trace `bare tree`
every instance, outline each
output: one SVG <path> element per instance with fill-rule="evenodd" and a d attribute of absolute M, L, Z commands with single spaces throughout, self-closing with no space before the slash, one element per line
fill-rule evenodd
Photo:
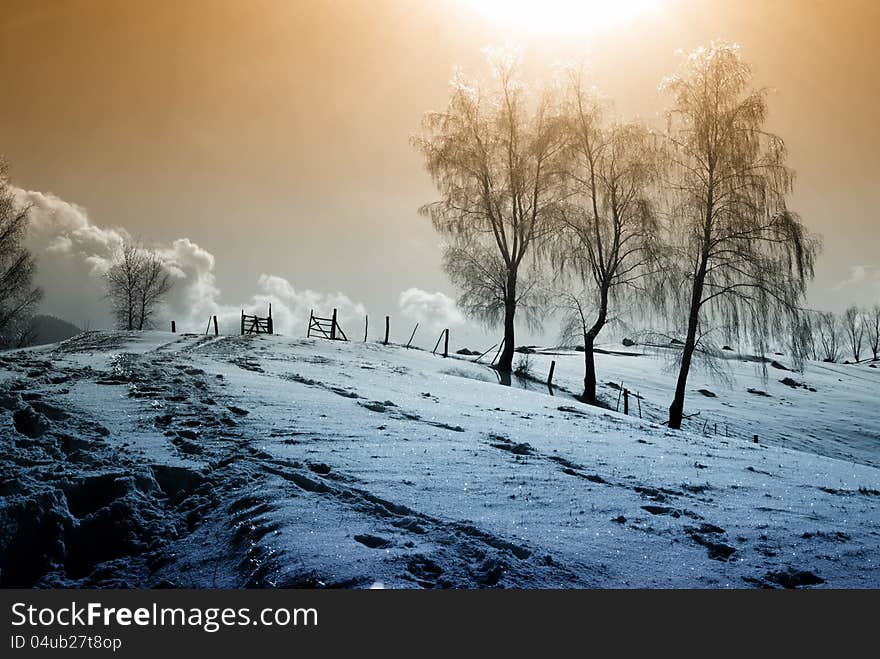
<path fill-rule="evenodd" d="M 833 363 L 838 361 L 840 357 L 842 328 L 839 320 L 837 316 L 831 312 L 818 312 L 815 324 L 815 328 L 819 339 L 818 345 L 819 351 L 818 357 L 823 361 Z"/>
<path fill-rule="evenodd" d="M 444 255 L 444 266 L 462 293 L 459 303 L 465 312 L 491 327 L 503 321 L 504 345 L 498 364 L 499 371 L 511 372 L 515 344 L 515 320 L 518 309 L 524 311 L 527 321 L 539 322 L 536 256 L 536 251 L 548 234 L 561 199 L 559 160 L 563 157 L 565 142 L 564 122 L 550 93 L 545 90 L 532 97 L 519 77 L 516 59 L 509 56 L 490 59 L 496 83 L 489 89 L 458 74 L 452 81 L 451 99 L 445 111 L 428 113 L 423 122 L 423 133 L 413 139 L 442 198 L 420 209 L 431 218 L 435 228 L 450 240 Z"/>
<path fill-rule="evenodd" d="M 695 352 L 718 331 L 728 340 L 748 340 L 762 353 L 771 339 L 791 335 L 796 361 L 803 357 L 804 348 L 797 339 L 802 301 L 819 246 L 794 213 L 786 209 L 785 198 L 791 189 L 793 174 L 786 166 L 784 141 L 764 130 L 767 108 L 764 91 L 750 91 L 751 68 L 741 59 L 737 46 L 715 41 L 710 47 L 696 49 L 688 57 L 680 73 L 666 80 L 664 86 L 673 98 L 669 114 L 669 162 L 674 173 L 670 226 L 674 236 L 669 284 L 671 306 L 676 318 L 685 320 L 680 329 L 684 337 L 675 394 L 669 412 L 669 427 L 681 428 L 687 381 Z"/>
<path fill-rule="evenodd" d="M 15 348 L 22 348 L 32 345 L 38 335 L 38 330 L 34 322 L 33 316 L 31 316 L 26 324 L 21 325 L 13 340 L 13 344 Z"/>
<path fill-rule="evenodd" d="M 35 307 L 42 297 L 42 291 L 33 285 L 33 278 L 36 267 L 34 258 L 24 244 L 24 240 L 28 225 L 29 207 L 17 203 L 8 178 L 6 162 L 0 159 L 0 347 L 13 347 L 17 344 L 22 332 L 26 330 Z"/>
<path fill-rule="evenodd" d="M 860 309 L 856 306 L 852 305 L 845 310 L 841 318 L 851 352 L 856 363 L 860 362 L 860 356 L 863 343 L 865 327 Z"/>
<path fill-rule="evenodd" d="M 869 348 L 871 349 L 874 361 L 878 361 L 878 353 L 880 353 L 880 304 L 875 304 L 869 309 L 865 311 L 863 319 Z"/>
<path fill-rule="evenodd" d="M 142 252 L 137 245 L 131 242 L 125 242 L 120 248 L 115 260 L 106 274 L 107 295 L 111 303 L 113 313 L 117 321 L 117 325 L 120 329 L 133 330 L 137 327 L 137 310 L 139 282 L 143 265 L 143 257 Z"/>
<path fill-rule="evenodd" d="M 120 248 L 115 260 L 106 275 L 107 296 L 110 300 L 119 328 L 128 330 L 145 329 L 150 326 L 150 320 L 159 304 L 171 288 L 172 282 L 164 265 L 156 254 L 131 241 L 126 241 Z"/>
<path fill-rule="evenodd" d="M 817 361 L 822 360 L 822 353 L 820 337 L 821 312 L 813 310 L 806 310 L 802 316 L 797 339 L 794 344 L 806 346 L 808 351 L 807 358 Z M 790 346 L 788 350 L 794 350 Z"/>
<path fill-rule="evenodd" d="M 173 284 L 171 277 L 163 262 L 152 252 L 148 252 L 143 255 L 143 261 L 137 300 L 138 320 L 138 329 L 143 330 L 152 326 L 152 318 L 159 304 L 171 289 Z"/>
<path fill-rule="evenodd" d="M 656 272 L 660 247 L 659 224 L 655 213 L 656 153 L 653 136 L 640 125 L 614 123 L 604 126 L 602 106 L 595 94 L 586 92 L 579 74 L 571 73 L 567 106 L 569 136 L 567 178 L 573 193 L 560 216 L 560 228 L 554 254 L 561 270 L 571 270 L 586 287 L 579 299 L 571 299 L 569 318 L 564 321 L 563 333 L 579 328 L 584 345 L 584 402 L 596 404 L 596 374 L 593 348 L 597 337 L 612 317 L 612 305 L 628 293 L 643 290 L 644 277 Z"/>

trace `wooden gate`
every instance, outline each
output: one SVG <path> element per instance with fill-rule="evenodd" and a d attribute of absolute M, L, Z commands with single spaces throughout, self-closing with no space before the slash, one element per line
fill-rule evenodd
<path fill-rule="evenodd" d="M 309 326 L 307 332 L 307 338 L 314 336 L 331 340 L 341 340 L 348 341 L 347 337 L 337 321 L 337 309 L 333 308 L 332 318 L 323 318 L 315 316 L 312 309 L 310 312 Z"/>
<path fill-rule="evenodd" d="M 241 313 L 241 334 L 262 334 L 260 333 L 270 334 L 274 333 L 271 304 L 269 304 L 268 317 L 261 317 L 254 315 L 246 315 L 243 309 Z"/>

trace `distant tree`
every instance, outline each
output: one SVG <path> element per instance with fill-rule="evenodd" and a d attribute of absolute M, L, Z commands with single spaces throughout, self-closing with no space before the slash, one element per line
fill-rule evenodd
<path fill-rule="evenodd" d="M 137 314 L 138 290 L 143 262 L 142 252 L 135 243 L 127 242 L 121 246 L 114 262 L 106 274 L 107 295 L 111 303 L 113 313 L 120 329 L 132 330 L 136 329 L 138 320 Z"/>
<path fill-rule="evenodd" d="M 509 56 L 490 58 L 496 82 L 488 89 L 457 74 L 452 82 L 451 98 L 445 111 L 428 113 L 423 122 L 423 133 L 412 140 L 424 157 L 426 166 L 442 198 L 420 209 L 431 218 L 435 228 L 450 241 L 444 253 L 444 267 L 461 292 L 459 303 L 465 312 L 491 327 L 503 322 L 504 346 L 497 363 L 500 371 L 511 372 L 515 345 L 515 322 L 518 309 L 524 312 L 527 322 L 540 323 L 540 301 L 535 254 L 551 229 L 561 201 L 560 170 L 558 163 L 563 156 L 565 141 L 564 121 L 549 91 L 539 91 L 534 98 L 519 78 L 517 60 Z"/>
<path fill-rule="evenodd" d="M 880 304 L 874 304 L 871 308 L 865 311 L 863 319 L 869 348 L 871 349 L 874 361 L 879 361 L 878 353 L 880 353 Z"/>
<path fill-rule="evenodd" d="M 822 334 L 824 318 L 824 312 L 813 310 L 807 310 L 802 316 L 799 331 L 799 339 L 796 339 L 796 345 L 804 345 L 808 347 L 808 358 L 816 361 L 820 361 L 824 359 L 824 348 L 822 340 Z M 791 347 L 788 350 L 793 351 Z"/>
<path fill-rule="evenodd" d="M 119 328 L 129 330 L 142 330 L 150 327 L 150 321 L 157 307 L 172 286 L 171 278 L 164 265 L 156 254 L 131 241 L 126 241 L 120 248 L 116 257 L 105 277 L 108 297 Z"/>
<path fill-rule="evenodd" d="M 857 306 L 853 305 L 848 307 L 840 318 L 849 344 L 850 353 L 857 363 L 862 353 L 862 342 L 865 337 L 865 321 L 862 315 L 862 311 Z"/>
<path fill-rule="evenodd" d="M 818 338 L 819 357 L 823 361 L 834 363 L 838 361 L 840 357 L 841 347 L 841 340 L 842 330 L 839 318 L 833 312 L 818 312 L 815 323 L 815 327 Z"/>
<path fill-rule="evenodd" d="M 4 160 L 0 160 L 0 348 L 16 347 L 29 326 L 29 320 L 37 304 L 42 297 L 42 290 L 32 285 L 36 267 L 34 258 L 23 242 L 27 231 L 30 207 L 21 205 L 16 201 L 8 175 L 8 167 Z"/>
<path fill-rule="evenodd" d="M 681 428 L 688 377 L 695 352 L 708 349 L 712 333 L 719 332 L 728 340 L 746 340 L 763 353 L 771 339 L 791 336 L 796 361 L 802 358 L 807 348 L 798 340 L 802 302 L 818 250 L 818 240 L 809 234 L 796 215 L 786 208 L 785 197 L 791 191 L 793 174 L 786 166 L 784 141 L 764 129 L 767 107 L 764 90 L 750 91 L 751 73 L 735 45 L 718 42 L 690 53 L 681 71 L 663 84 L 672 97 L 669 120 L 669 165 L 673 173 L 670 227 L 673 247 L 670 253 L 669 303 L 674 318 L 684 320 L 678 327 L 683 336 L 679 372 L 668 424 L 672 428 Z"/>
<path fill-rule="evenodd" d="M 579 333 L 584 345 L 584 401 L 595 405 L 597 380 L 593 348 L 597 337 L 614 315 L 612 306 L 628 294 L 644 290 L 646 277 L 656 273 L 661 249 L 660 231 L 656 211 L 656 189 L 657 151 L 652 134 L 638 124 L 604 123 L 602 104 L 595 94 L 585 90 L 579 74 L 571 73 L 566 101 L 569 159 L 565 170 L 572 195 L 561 214 L 554 255 L 560 270 L 571 270 L 584 285 L 584 292 L 578 297 L 567 295 L 569 313 L 563 325 L 563 334 Z"/>
<path fill-rule="evenodd" d="M 32 345 L 36 339 L 37 335 L 37 329 L 33 322 L 29 322 L 21 326 L 13 339 L 15 348 L 22 348 Z"/>
<path fill-rule="evenodd" d="M 152 319 L 158 306 L 172 287 L 173 283 L 170 275 L 164 264 L 154 252 L 147 252 L 143 258 L 141 281 L 138 291 L 137 305 L 138 313 L 138 329 L 143 330 L 152 326 Z"/>
<path fill-rule="evenodd" d="M 864 320 L 860 310 L 857 306 L 853 305 L 846 309 L 841 317 L 842 323 L 849 345 L 853 358 L 856 363 L 860 361 L 860 356 L 863 343 L 865 329 Z"/>

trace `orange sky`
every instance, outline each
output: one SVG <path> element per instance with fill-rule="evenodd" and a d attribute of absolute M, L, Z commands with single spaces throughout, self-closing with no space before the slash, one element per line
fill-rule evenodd
<path fill-rule="evenodd" d="M 108 0 L 6 0 L 0 18 L 0 73 L 4 99 L 0 106 L 0 151 L 11 162 L 13 179 L 22 187 L 54 193 L 87 208 L 94 223 L 123 226 L 148 242 L 187 236 L 215 254 L 219 284 L 230 297 L 245 296 L 258 275 L 268 269 L 305 288 L 342 291 L 376 309 L 390 308 L 401 290 L 412 286 L 454 293 L 440 269 L 439 239 L 416 209 L 436 195 L 408 139 L 426 110 L 443 107 L 453 65 L 478 70 L 483 46 L 508 41 L 522 45 L 529 74 L 545 74 L 557 62 L 585 62 L 622 114 L 653 119 L 662 106 L 657 83 L 676 67 L 675 49 L 689 49 L 719 37 L 740 42 L 760 81 L 777 89 L 770 99 L 770 126 L 786 139 L 798 180 L 792 204 L 809 226 L 825 236 L 825 248 L 811 295 L 813 305 L 837 308 L 852 300 L 863 303 L 880 298 L 877 204 L 880 167 L 880 53 L 875 30 L 880 23 L 880 1 L 781 0 L 776 2 L 671 0 L 655 11 L 617 25 L 572 34 L 540 35 L 502 25 L 474 11 L 465 0 L 433 1 L 155 0 L 137 3 Z M 864 281 L 836 289 L 855 265 L 868 266 Z"/>

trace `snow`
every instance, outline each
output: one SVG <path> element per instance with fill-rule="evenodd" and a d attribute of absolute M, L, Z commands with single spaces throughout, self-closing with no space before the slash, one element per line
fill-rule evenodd
<path fill-rule="evenodd" d="M 696 368 L 691 372 L 686 400 L 686 414 L 700 413 L 684 425 L 695 432 L 709 431 L 750 440 L 758 433 L 759 441 L 880 467 L 880 412 L 877 408 L 876 393 L 880 384 L 880 365 L 862 361 L 859 365 L 807 362 L 803 372 L 796 372 L 785 356 L 771 353 L 763 364 L 750 355 L 724 351 L 723 382 Z M 596 354 L 600 394 L 609 405 L 616 406 L 619 392 L 606 384 L 611 381 L 643 396 L 642 406 L 644 416 L 658 422 L 665 421 L 678 373 L 673 352 L 668 349 L 618 346 L 610 349 L 632 354 Z M 558 363 L 553 382 L 580 392 L 583 375 L 583 354 L 567 352 Z M 558 355 L 530 354 L 536 372 L 546 376 L 551 359 L 558 359 Z M 714 398 L 700 394 L 701 389 L 717 394 Z M 631 411 L 638 412 L 633 399 Z"/>
<path fill-rule="evenodd" d="M 322 587 L 721 588 L 801 586 L 863 588 L 880 586 L 880 538 L 876 525 L 880 494 L 880 411 L 874 402 L 880 371 L 866 365 L 809 364 L 804 374 L 785 371 L 730 353 L 728 388 L 696 372 L 690 382 L 686 413 L 694 415 L 682 433 L 660 426 L 676 375 L 662 348 L 650 354 L 600 354 L 597 361 L 600 380 L 619 383 L 643 396 L 641 420 L 634 400 L 629 415 L 583 405 L 573 397 L 582 377 L 582 353 L 559 351 L 528 356 L 536 373 L 544 374 L 555 359 L 554 395 L 535 381 L 499 385 L 495 372 L 481 363 L 388 345 L 263 336 L 209 337 L 158 332 L 124 333 L 92 332 L 54 346 L 7 353 L 0 362 L 0 493 L 0 584 L 32 586 Z M 29 438 L 14 428 L 23 409 L 45 417 Z M 600 395 L 614 408 L 618 391 L 603 384 Z M 807 386 L 791 387 L 778 381 L 788 377 Z"/>

